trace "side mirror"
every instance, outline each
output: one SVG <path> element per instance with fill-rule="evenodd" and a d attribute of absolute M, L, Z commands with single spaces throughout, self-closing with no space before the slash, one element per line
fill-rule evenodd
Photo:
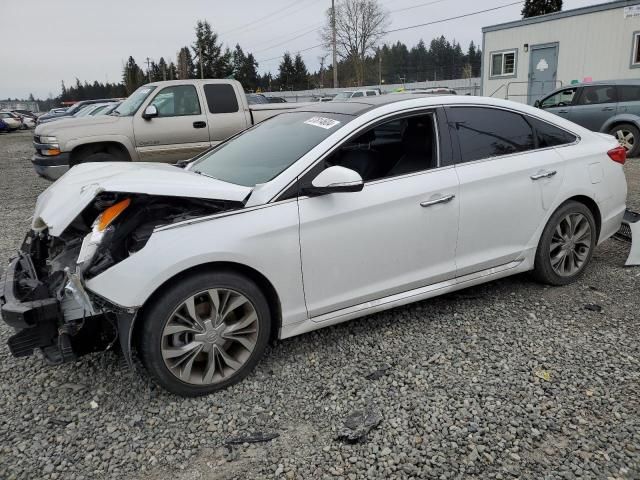
<path fill-rule="evenodd" d="M 311 186 L 303 189 L 303 193 L 312 196 L 334 193 L 355 192 L 362 191 L 364 184 L 363 179 L 356 171 L 340 166 L 333 166 L 324 170 L 315 177 Z"/>
<path fill-rule="evenodd" d="M 536 100 L 534 103 L 534 107 L 537 108 L 541 108 L 541 104 L 540 100 Z"/>
<path fill-rule="evenodd" d="M 153 118 L 158 117 L 159 113 L 157 107 L 154 105 L 150 105 L 145 108 L 145 109 L 141 117 L 145 119 L 145 120 L 149 120 Z"/>

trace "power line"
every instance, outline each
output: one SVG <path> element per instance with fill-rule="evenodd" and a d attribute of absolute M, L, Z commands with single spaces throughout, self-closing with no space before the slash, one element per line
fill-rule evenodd
<path fill-rule="evenodd" d="M 257 23 L 261 22 L 266 19 L 270 18 L 300 3 L 297 1 L 295 1 L 289 4 L 284 7 L 277 10 L 267 15 L 262 17 L 243 25 L 238 26 L 224 32 L 219 33 L 223 35 L 240 30 L 244 29 Z"/>
<path fill-rule="evenodd" d="M 406 11 L 422 7 L 431 5 L 443 2 L 448 0 L 435 0 L 429 2 L 415 5 L 389 11 L 389 13 L 394 13 Z"/>
<path fill-rule="evenodd" d="M 480 14 L 505 8 L 523 3 L 524 0 L 520 0 L 515 2 L 477 11 L 433 21 L 421 24 L 414 25 L 388 30 L 381 33 L 386 35 L 386 34 L 418 28 L 432 25 L 446 22 L 462 18 L 464 18 Z M 298 51 L 296 53 L 301 53 L 307 51 L 326 45 L 324 42 Z M 281 55 L 267 59 L 258 60 L 258 62 L 266 63 L 281 58 Z"/>
<path fill-rule="evenodd" d="M 308 7 L 304 4 L 314 0 L 303 0 L 302 2 L 298 1 L 288 5 L 287 6 L 261 18 L 244 25 L 221 33 L 223 35 L 233 32 L 243 31 L 252 26 L 259 23 L 259 24 L 256 28 L 260 28 L 266 25 L 268 25 L 276 21 L 279 21 L 304 9 Z M 288 9 L 295 5 L 301 7 L 287 13 L 279 17 L 265 22 L 264 20 L 266 20 Z"/>

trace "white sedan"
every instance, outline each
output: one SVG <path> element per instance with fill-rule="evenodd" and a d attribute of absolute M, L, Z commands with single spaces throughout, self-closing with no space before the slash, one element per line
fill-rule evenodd
<path fill-rule="evenodd" d="M 10 112 L 0 111 L 0 118 L 7 124 L 10 131 L 17 130 L 23 128 L 23 124 L 19 116 Z"/>
<path fill-rule="evenodd" d="M 539 109 L 491 98 L 448 96 L 420 98 L 412 94 L 370 97 L 356 102 L 332 102 L 283 113 L 227 141 L 190 162 L 184 169 L 168 165 L 132 163 L 97 163 L 77 165 L 39 196 L 30 233 L 19 255 L 11 263 L 0 289 L 3 319 L 18 331 L 8 342 L 13 355 L 24 356 L 39 348 L 49 362 L 60 363 L 119 344 L 130 362 L 133 344 L 153 378 L 166 389 L 181 395 L 203 395 L 239 382 L 257 365 L 271 337 L 284 338 L 529 270 L 540 282 L 561 286 L 577 280 L 586 270 L 596 246 L 618 231 L 625 211 L 626 185 L 623 169 L 626 154 L 613 137 L 592 132 Z"/>

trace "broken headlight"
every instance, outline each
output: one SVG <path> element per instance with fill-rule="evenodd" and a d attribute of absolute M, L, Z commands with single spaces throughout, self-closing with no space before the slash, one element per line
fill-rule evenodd
<path fill-rule="evenodd" d="M 115 230 L 113 223 L 118 217 L 131 203 L 131 199 L 125 199 L 109 207 L 98 216 L 93 223 L 91 232 L 84 237 L 79 255 L 78 254 L 77 265 L 88 265 L 94 257 L 97 250 L 106 237 L 111 236 Z"/>

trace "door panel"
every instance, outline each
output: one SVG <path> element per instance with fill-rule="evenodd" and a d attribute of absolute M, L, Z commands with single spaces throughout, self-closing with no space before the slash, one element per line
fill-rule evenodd
<path fill-rule="evenodd" d="M 301 249 L 305 294 L 309 315 L 312 317 L 455 277 L 455 254 L 458 226 L 458 181 L 454 167 L 446 167 L 401 177 L 391 178 L 368 183 L 361 192 L 335 194 L 299 199 Z M 424 206 L 420 205 L 450 195 L 456 195 L 450 201 Z"/>
<path fill-rule="evenodd" d="M 632 85 L 618 85 L 617 90 L 618 95 L 617 114 L 624 114 L 626 113 L 636 115 L 640 115 L 640 84 Z"/>
<path fill-rule="evenodd" d="M 553 148 L 460 165 L 456 167 L 460 181 L 460 229 L 456 259 L 459 276 L 509 263 L 520 257 L 532 239 L 560 190 L 564 169 L 561 158 Z M 535 180 L 530 177 L 547 173 L 556 172 L 552 177 Z"/>
<path fill-rule="evenodd" d="M 548 93 L 556 89 L 556 81 L 558 54 L 558 44 L 549 45 L 531 46 L 529 73 L 529 90 L 528 103 L 532 105 L 538 100 Z"/>
<path fill-rule="evenodd" d="M 209 147 L 209 133 L 206 127 L 207 119 L 205 115 L 196 90 L 193 85 L 175 85 L 158 90 L 149 104 L 157 107 L 160 116 L 150 119 L 142 118 L 142 111 L 136 114 L 133 121 L 134 132 L 136 147 L 141 161 L 171 162 L 187 159 L 199 153 Z"/>

